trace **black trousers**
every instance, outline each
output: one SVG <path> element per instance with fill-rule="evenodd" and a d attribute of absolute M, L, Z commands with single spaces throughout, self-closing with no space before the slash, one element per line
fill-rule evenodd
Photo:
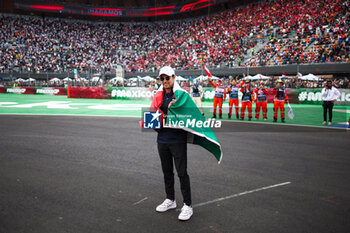
<path fill-rule="evenodd" d="M 323 113 L 324 121 L 327 121 L 327 110 L 329 113 L 329 122 L 332 122 L 332 112 L 334 104 L 332 101 L 324 101 L 323 104 L 323 108 L 324 112 Z"/>
<path fill-rule="evenodd" d="M 167 198 L 171 200 L 175 200 L 174 182 L 174 176 L 173 167 L 175 162 L 175 166 L 180 182 L 181 191 L 183 196 L 183 200 L 185 204 L 191 206 L 191 195 L 190 180 L 189 176 L 187 172 L 187 143 L 169 144 L 164 144 L 158 143 L 158 150 L 161 162 L 162 169 L 164 176 L 165 190 Z"/>

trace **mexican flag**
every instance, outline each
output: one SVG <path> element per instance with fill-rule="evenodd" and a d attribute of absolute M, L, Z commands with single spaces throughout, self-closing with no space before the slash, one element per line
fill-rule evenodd
<path fill-rule="evenodd" d="M 177 82 L 174 82 L 173 92 L 175 93 L 176 100 L 171 106 L 168 110 L 168 114 L 165 123 L 164 127 L 176 128 L 180 128 L 188 132 L 187 140 L 189 144 L 190 143 L 198 145 L 204 148 L 213 154 L 220 164 L 223 154 L 220 143 L 213 132 L 211 128 L 214 124 L 215 120 L 212 119 L 206 120 L 196 105 L 193 101 L 190 96 L 185 90 L 181 88 Z M 153 99 L 151 106 L 151 111 L 162 111 L 159 109 L 162 104 L 163 96 L 163 86 L 160 86 Z M 161 118 L 163 123 L 163 115 Z"/>

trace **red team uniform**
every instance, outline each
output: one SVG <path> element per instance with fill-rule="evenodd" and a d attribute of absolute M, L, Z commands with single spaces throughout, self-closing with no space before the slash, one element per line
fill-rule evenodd
<path fill-rule="evenodd" d="M 256 95 L 256 114 L 255 118 L 258 119 L 259 119 L 260 113 L 260 108 L 262 108 L 263 118 L 264 120 L 267 119 L 267 92 L 266 88 L 262 87 L 264 88 L 258 88 L 254 90 L 254 94 Z"/>
<path fill-rule="evenodd" d="M 214 114 L 213 116 L 215 119 L 217 111 L 216 112 L 217 106 L 218 104 L 219 106 L 219 117 L 222 118 L 222 107 L 223 101 L 226 97 L 225 87 L 220 83 L 218 84 L 216 84 L 210 80 L 210 84 L 215 88 L 214 105 Z"/>
<path fill-rule="evenodd" d="M 282 122 L 285 122 L 285 109 L 284 104 L 285 106 L 285 101 L 288 101 L 288 97 L 286 91 L 286 89 L 282 86 L 274 88 L 274 96 L 275 94 L 274 103 L 274 122 L 278 121 L 277 120 L 278 114 L 278 110 L 280 109 L 281 118 Z"/>
<path fill-rule="evenodd" d="M 229 95 L 229 112 L 228 117 L 231 118 L 232 114 L 233 103 L 235 106 L 235 111 L 237 120 L 239 117 L 239 100 L 238 96 L 239 88 L 242 86 L 240 85 L 230 85 L 230 87 L 228 87 L 227 92 Z"/>
<path fill-rule="evenodd" d="M 245 109 L 248 108 L 248 120 L 251 120 L 252 116 L 252 100 L 253 96 L 252 89 L 249 85 L 241 88 L 240 90 L 243 94 L 242 99 L 241 116 L 240 116 L 242 121 L 243 120 L 245 115 Z M 242 85 L 245 83 L 243 82 L 241 85 Z"/>

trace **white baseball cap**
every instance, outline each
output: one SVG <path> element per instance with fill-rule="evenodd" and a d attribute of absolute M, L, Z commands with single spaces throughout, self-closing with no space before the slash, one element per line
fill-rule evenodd
<path fill-rule="evenodd" d="M 160 70 L 159 75 L 160 77 L 163 73 L 164 74 L 168 76 L 172 76 L 176 74 L 175 73 L 173 69 L 174 68 L 172 68 L 169 66 L 164 66 L 166 67 L 162 67 Z"/>

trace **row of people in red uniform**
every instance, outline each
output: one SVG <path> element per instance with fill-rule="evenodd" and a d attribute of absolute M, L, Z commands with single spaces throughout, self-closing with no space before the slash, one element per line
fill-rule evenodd
<path fill-rule="evenodd" d="M 244 120 L 245 114 L 245 110 L 248 109 L 248 120 L 251 120 L 252 116 L 252 103 L 256 101 L 256 109 L 255 118 L 259 120 L 260 114 L 260 109 L 262 109 L 263 120 L 267 120 L 267 90 L 263 82 L 260 82 L 260 87 L 254 88 L 250 85 L 249 81 L 243 81 L 238 84 L 236 80 L 232 78 L 230 86 L 224 86 L 221 79 L 219 79 L 217 84 L 215 83 L 209 78 L 210 84 L 215 88 L 214 105 L 213 117 L 216 118 L 217 116 L 217 106 L 219 109 L 219 118 L 222 118 L 222 104 L 228 94 L 229 96 L 229 109 L 228 118 L 230 119 L 232 116 L 232 109 L 234 104 L 235 108 L 236 118 L 239 119 Z M 274 98 L 274 122 L 277 122 L 278 112 L 280 109 L 281 118 L 282 122 L 285 122 L 285 102 L 289 103 L 288 102 L 288 98 L 286 90 L 283 86 L 283 81 L 278 79 L 276 87 L 273 89 L 275 97 Z M 239 92 L 243 93 L 242 94 L 241 105 L 241 111 L 239 116 Z"/>

